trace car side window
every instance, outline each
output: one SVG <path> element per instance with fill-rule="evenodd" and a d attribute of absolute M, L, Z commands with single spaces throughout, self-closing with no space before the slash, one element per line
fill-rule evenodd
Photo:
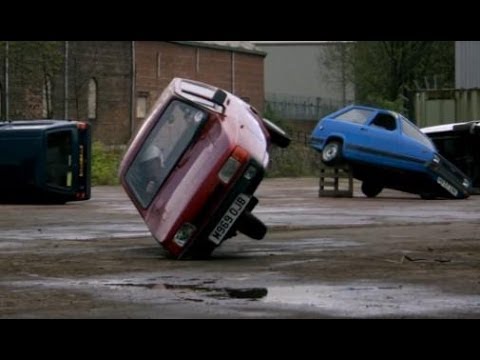
<path fill-rule="evenodd" d="M 433 145 L 432 141 L 414 125 L 409 122 L 406 118 L 402 117 L 400 117 L 400 118 L 402 122 L 402 130 L 406 137 L 407 136 L 411 138 L 412 138 L 426 146 L 433 151 L 435 151 L 435 147 Z"/>
<path fill-rule="evenodd" d="M 395 130 L 397 127 L 395 118 L 391 115 L 390 114 L 378 113 L 372 121 L 371 124 L 372 125 L 391 131 Z"/>
<path fill-rule="evenodd" d="M 356 109 L 351 109 L 336 116 L 335 119 L 354 123 L 361 124 L 365 124 L 372 115 L 374 111 L 367 109 L 358 109 L 354 108 Z"/>

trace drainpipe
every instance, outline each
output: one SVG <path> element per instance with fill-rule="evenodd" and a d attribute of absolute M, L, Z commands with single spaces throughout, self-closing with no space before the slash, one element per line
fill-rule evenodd
<path fill-rule="evenodd" d="M 232 78 L 231 90 L 232 94 L 235 94 L 235 54 L 232 50 L 231 55 L 231 80 Z"/>
<path fill-rule="evenodd" d="M 69 83 L 68 72 L 68 60 L 69 42 L 65 41 L 64 65 L 64 119 L 68 119 L 68 87 Z"/>
<path fill-rule="evenodd" d="M 132 56 L 131 65 L 131 102 L 130 125 L 130 137 L 132 137 L 134 133 L 135 129 L 135 118 L 136 114 L 135 103 L 136 76 L 136 72 L 135 57 L 136 56 L 135 49 L 135 41 L 131 41 L 131 58 Z"/>
<path fill-rule="evenodd" d="M 9 43 L 7 40 L 5 43 L 5 121 L 9 121 Z"/>

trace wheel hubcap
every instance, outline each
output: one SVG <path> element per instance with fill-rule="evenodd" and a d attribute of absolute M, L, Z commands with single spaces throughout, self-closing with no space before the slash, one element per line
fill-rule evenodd
<path fill-rule="evenodd" d="M 323 158 L 325 161 L 329 161 L 333 159 L 336 156 L 337 152 L 337 148 L 335 147 L 330 147 L 324 150 L 327 150 L 323 152 Z"/>

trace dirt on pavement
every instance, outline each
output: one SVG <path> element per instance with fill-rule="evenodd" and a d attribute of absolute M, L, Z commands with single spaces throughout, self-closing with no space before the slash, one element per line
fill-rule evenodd
<path fill-rule="evenodd" d="M 350 318 L 480 318 L 480 196 L 473 196 L 466 200 L 422 200 L 417 196 L 387 190 L 372 200 L 355 191 L 354 198 L 318 198 L 318 179 L 266 179 L 258 190 L 259 204 L 255 212 L 270 228 L 265 240 L 257 241 L 240 236 L 229 240 L 214 252 L 212 259 L 199 261 L 180 261 L 167 259 L 120 188 L 116 187 L 95 187 L 92 199 L 87 202 L 48 206 L 30 205 L 0 205 L 0 318 Z"/>

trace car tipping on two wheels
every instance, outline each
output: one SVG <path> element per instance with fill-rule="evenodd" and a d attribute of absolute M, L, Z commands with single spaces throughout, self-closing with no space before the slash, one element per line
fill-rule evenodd
<path fill-rule="evenodd" d="M 269 149 L 272 144 L 284 147 L 289 145 L 290 139 L 282 129 L 260 115 L 256 109 L 238 97 L 224 90 L 199 82 L 175 77 L 169 84 L 158 99 L 139 131 L 131 142 L 121 162 L 119 174 L 122 185 L 154 237 L 172 258 L 206 258 L 223 242 L 240 232 L 254 239 L 263 239 L 268 228 L 251 212 L 259 201 L 253 194 L 263 178 L 269 162 Z"/>
<path fill-rule="evenodd" d="M 350 165 L 353 177 L 362 182 L 362 192 L 368 197 L 375 197 L 385 188 L 389 188 L 420 195 L 423 199 L 444 198 L 464 199 L 468 197 L 471 191 L 471 180 L 459 169 L 439 153 L 430 139 L 415 125 L 402 115 L 393 111 L 357 105 L 349 105 L 321 119 L 311 134 L 310 145 L 321 154 L 322 162 L 330 167 L 345 163 Z"/>

